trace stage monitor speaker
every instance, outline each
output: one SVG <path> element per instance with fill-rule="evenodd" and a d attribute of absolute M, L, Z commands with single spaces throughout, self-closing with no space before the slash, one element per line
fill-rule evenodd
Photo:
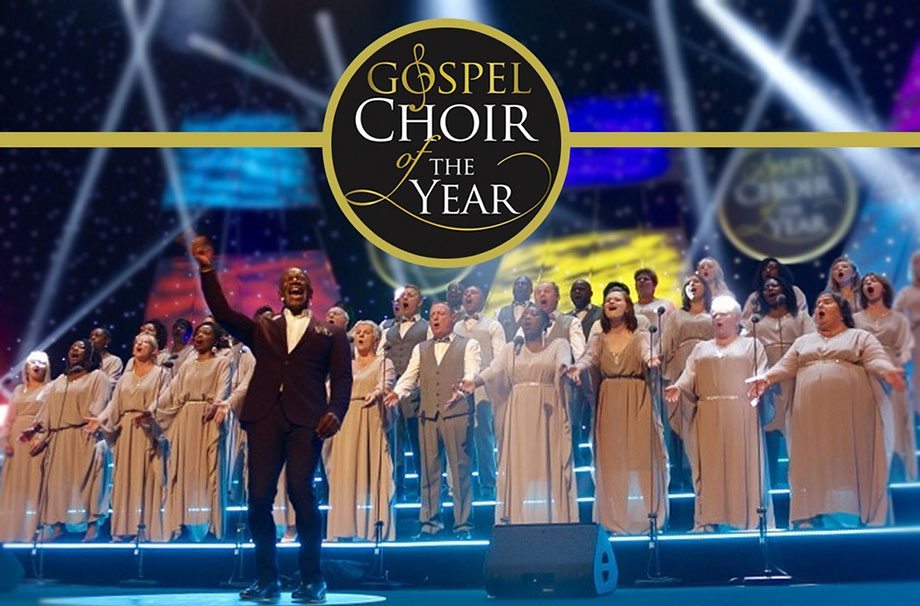
<path fill-rule="evenodd" d="M 19 583 L 22 579 L 24 575 L 24 571 L 18 560 L 9 552 L 5 550 L 0 545 L 0 592 L 13 590 Z"/>
<path fill-rule="evenodd" d="M 495 597 L 580 596 L 593 596 L 611 593 L 617 586 L 618 570 L 611 543 L 605 530 L 597 524 L 521 524 L 517 525 L 498 525 L 493 528 L 489 551 L 485 561 L 485 584 L 488 594 Z"/>

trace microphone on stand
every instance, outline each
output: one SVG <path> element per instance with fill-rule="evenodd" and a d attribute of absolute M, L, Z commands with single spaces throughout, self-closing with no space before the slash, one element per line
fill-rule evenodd
<path fill-rule="evenodd" d="M 525 342 L 522 336 L 519 335 L 514 337 L 513 341 L 514 347 L 514 355 L 517 356 L 520 352 Z"/>
<path fill-rule="evenodd" d="M 168 359 L 159 365 L 163 368 L 165 368 L 170 369 L 174 367 L 175 363 L 172 359 Z"/>
<path fill-rule="evenodd" d="M 656 313 L 659 317 L 664 315 L 666 313 L 666 309 L 664 305 L 660 306 L 656 309 Z"/>

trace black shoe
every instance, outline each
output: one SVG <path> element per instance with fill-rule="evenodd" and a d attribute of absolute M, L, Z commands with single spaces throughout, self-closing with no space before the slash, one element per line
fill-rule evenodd
<path fill-rule="evenodd" d="M 319 604 L 326 602 L 326 593 L 327 587 L 325 581 L 321 579 L 310 583 L 302 583 L 297 589 L 292 592 L 291 598 L 292 602 L 302 603 Z"/>
<path fill-rule="evenodd" d="M 411 537 L 411 541 L 432 541 L 438 539 L 438 533 L 434 533 L 421 531 Z"/>
<path fill-rule="evenodd" d="M 239 596 L 241 600 L 255 601 L 262 603 L 268 603 L 278 601 L 280 597 L 281 589 L 280 581 L 275 580 L 270 582 L 263 582 L 259 581 L 254 583 L 246 589 L 240 592 Z"/>

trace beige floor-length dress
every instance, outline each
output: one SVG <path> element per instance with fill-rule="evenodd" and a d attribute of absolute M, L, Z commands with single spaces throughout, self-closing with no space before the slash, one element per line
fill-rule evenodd
<path fill-rule="evenodd" d="M 662 529 L 667 524 L 668 510 L 667 490 L 669 479 L 668 454 L 664 444 L 662 420 L 658 409 L 653 406 L 646 372 L 649 359 L 648 333 L 637 330 L 621 352 L 613 352 L 604 333 L 594 336 L 577 366 L 586 369 L 594 367 L 600 371 L 593 440 L 595 463 L 595 493 L 593 518 L 610 532 L 618 534 L 639 534 L 649 530 L 649 512 L 657 513 L 657 526 Z"/>
<path fill-rule="evenodd" d="M 788 410 L 787 435 L 789 448 L 790 520 L 794 526 L 813 527 L 863 524 L 876 526 L 885 524 L 890 518 L 887 479 L 888 470 L 881 414 L 885 396 L 877 376 L 894 369 L 881 345 L 873 335 L 861 329 L 848 329 L 828 339 L 819 333 L 807 334 L 796 340 L 788 351 L 766 374 L 771 383 L 796 377 L 796 388 L 793 403 Z"/>
<path fill-rule="evenodd" d="M 210 532 L 220 539 L 223 535 L 224 504 L 226 492 L 224 482 L 223 445 L 224 429 L 212 421 L 205 421 L 204 417 L 210 403 L 222 400 L 228 395 L 230 384 L 230 362 L 226 357 L 216 356 L 205 360 L 189 359 L 179 370 L 168 391 L 158 400 L 156 417 L 166 434 L 169 446 L 164 524 L 165 530 L 174 536 L 179 534 L 184 526 L 193 541 L 201 541 Z"/>
<path fill-rule="evenodd" d="M 891 390 L 888 396 L 892 407 L 882 419 L 891 427 L 886 427 L 885 432 L 891 443 L 892 456 L 897 457 L 903 476 L 891 477 L 896 480 L 917 481 L 918 471 L 916 451 L 916 433 L 913 410 L 908 391 L 902 392 Z M 903 314 L 893 310 L 880 317 L 871 316 L 864 310 L 853 315 L 857 327 L 868 331 L 875 335 L 884 348 L 892 364 L 902 368 L 911 358 L 914 345 L 914 339 L 909 322 Z"/>
<path fill-rule="evenodd" d="M 39 457 L 44 457 L 46 484 L 42 521 L 46 524 L 64 523 L 68 532 L 85 532 L 87 525 L 105 518 L 109 510 L 110 454 L 105 442 L 83 430 L 87 417 L 98 417 L 104 410 L 111 392 L 111 380 L 102 370 L 96 370 L 71 381 L 63 374 L 49 384 L 38 414 L 38 419 L 45 431 L 44 435 L 50 435 L 48 446 Z"/>
<path fill-rule="evenodd" d="M 761 406 L 770 396 L 763 398 L 756 408 L 747 396 L 748 386 L 746 379 L 767 370 L 767 359 L 761 344 L 756 344 L 757 361 L 755 366 L 754 338 L 739 336 L 727 346 L 721 347 L 713 340 L 702 342 L 694 348 L 676 384 L 692 404 L 689 429 L 694 437 L 688 442 L 694 446 L 690 453 L 695 499 L 694 531 L 709 531 L 723 529 L 756 529 L 759 524 L 758 509 L 762 499 L 767 508 L 767 525 L 773 527 L 772 503 L 769 496 L 765 448 L 760 421 Z"/>
<path fill-rule="evenodd" d="M 0 447 L 7 443 L 13 447 L 13 455 L 6 457 L 0 477 L 0 543 L 17 542 L 24 542 L 32 540 L 39 520 L 37 514 L 40 489 L 42 456 L 32 457 L 29 453 L 29 445 L 20 443 L 18 439 L 22 432 L 33 425 L 40 407 L 46 385 L 30 389 L 21 384 L 14 389 L 3 426 L 0 430 Z"/>
<path fill-rule="evenodd" d="M 514 356 L 514 344 L 507 344 L 480 375 L 492 400 L 504 402 L 494 410 L 503 410 L 502 435 L 496 437 L 502 444 L 498 461 L 495 517 L 496 523 L 522 524 L 527 523 L 567 523 L 579 521 L 571 438 L 571 426 L 560 373 L 561 366 L 572 361 L 568 340 L 556 339 L 547 344 L 543 350 L 535 353 L 525 346 Z"/>
<path fill-rule="evenodd" d="M 164 530 L 162 515 L 165 494 L 166 460 L 165 444 L 133 422 L 146 411 L 154 412 L 158 396 L 169 389 L 171 374 L 168 369 L 154 365 L 142 378 L 133 369 L 124 373 L 116 384 L 111 400 L 99 420 L 110 434 L 114 459 L 111 530 L 112 537 L 137 535 L 143 504 L 146 539 L 153 541 L 166 541 L 170 534 Z"/>
<path fill-rule="evenodd" d="M 383 393 L 394 385 L 395 371 L 390 360 L 379 356 L 362 369 L 352 361 L 353 382 L 350 406 L 339 432 L 327 442 L 329 450 L 325 461 L 329 490 L 329 506 L 326 535 L 328 540 L 359 539 L 374 541 L 377 521 L 383 522 L 380 540 L 394 540 L 396 531 L 391 503 L 395 492 L 392 463 L 388 447 L 387 432 L 395 420 L 396 409 L 386 410 L 378 399 L 368 406 L 364 401 L 366 395 L 373 392 Z"/>

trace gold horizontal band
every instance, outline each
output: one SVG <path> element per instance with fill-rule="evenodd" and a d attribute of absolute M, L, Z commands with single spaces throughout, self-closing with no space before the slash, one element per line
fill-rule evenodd
<path fill-rule="evenodd" d="M 596 148 L 614 147 L 624 148 L 920 148 L 920 132 L 571 132 L 564 136 L 570 147 Z M 1 132 L 0 137 L 0 148 L 291 148 L 321 148 L 327 139 L 324 132 Z"/>
<path fill-rule="evenodd" d="M 595 132 L 573 132 L 568 135 L 568 142 L 571 147 L 600 148 L 607 147 L 634 148 L 846 148 L 850 147 L 867 148 L 907 148 L 920 147 L 920 132 Z"/>
<path fill-rule="evenodd" d="M 320 148 L 324 140 L 323 132 L 1 132 L 0 137 L 0 148 L 223 148 Z"/>

